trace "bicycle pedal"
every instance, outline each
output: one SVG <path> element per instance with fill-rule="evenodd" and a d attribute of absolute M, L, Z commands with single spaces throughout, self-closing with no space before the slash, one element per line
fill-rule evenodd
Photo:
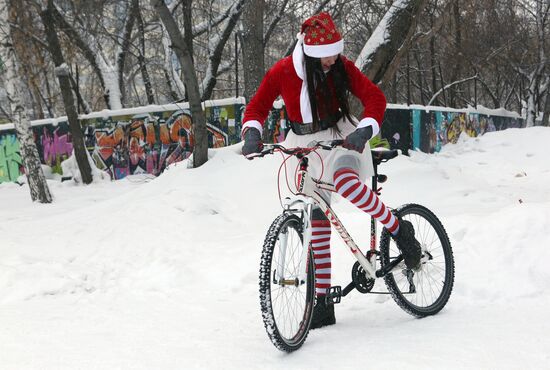
<path fill-rule="evenodd" d="M 325 302 L 328 305 L 332 305 L 337 304 L 341 302 L 342 293 L 342 289 L 341 286 L 334 286 L 326 289 Z"/>

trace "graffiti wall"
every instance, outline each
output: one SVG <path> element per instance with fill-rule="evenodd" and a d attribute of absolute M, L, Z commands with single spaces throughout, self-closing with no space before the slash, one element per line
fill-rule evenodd
<path fill-rule="evenodd" d="M 187 158 L 191 155 L 194 141 L 191 112 L 186 109 L 158 109 L 143 113 L 135 112 L 148 110 L 143 108 L 134 110 L 130 109 L 120 111 L 110 117 L 100 113 L 81 117 L 81 122 L 85 136 L 86 146 L 97 167 L 109 173 L 113 179 L 120 179 L 131 174 L 145 173 L 158 175 L 169 165 Z M 218 148 L 239 142 L 244 108 L 244 99 L 230 99 L 228 100 L 208 102 L 205 109 L 207 124 L 209 147 Z M 73 149 L 68 122 L 48 122 L 44 120 L 39 124 L 33 123 L 33 132 L 42 163 L 52 167 L 52 172 L 62 174 L 61 163 L 71 155 Z M 18 143 L 13 129 L 4 129 L 0 128 L 0 182 L 15 181 L 23 172 Z"/>
<path fill-rule="evenodd" d="M 19 142 L 17 141 L 15 133 L 7 133 L 0 136 L 0 183 L 3 182 L 16 181 L 17 179 L 23 171 L 22 162 L 19 151 Z"/>
<path fill-rule="evenodd" d="M 400 149 L 406 155 L 408 155 L 408 151 L 411 146 L 411 127 L 409 123 L 411 120 L 411 111 L 408 109 L 388 109 L 385 114 L 384 121 L 381 128 L 381 137 L 388 140 L 391 149 Z"/>
<path fill-rule="evenodd" d="M 484 114 L 478 112 L 431 110 L 424 108 L 412 108 L 388 104 L 381 131 L 381 137 L 389 142 L 391 149 L 400 149 L 404 154 L 408 154 L 408 149 L 414 149 L 429 153 L 439 152 L 444 144 L 451 143 L 456 143 L 462 131 L 473 138 L 487 132 L 507 129 L 525 127 L 524 120 L 516 115 L 503 116 Z M 270 142 L 279 142 L 283 141 L 289 129 L 285 109 L 281 107 L 272 109 L 264 127 L 264 139 Z"/>
<path fill-rule="evenodd" d="M 150 106 L 113 112 L 107 111 L 81 116 L 81 122 L 85 135 L 86 145 L 97 167 L 108 172 L 113 179 L 120 179 L 131 174 L 147 173 L 158 176 L 170 164 L 186 159 L 191 155 L 194 142 L 191 112 L 184 106 Z M 506 116 L 490 114 L 483 112 L 438 109 L 415 106 L 410 107 L 389 104 L 380 135 L 389 142 L 391 148 L 398 148 L 406 155 L 409 149 L 416 149 L 428 153 L 438 152 L 446 143 L 455 143 L 463 132 L 473 137 L 492 131 L 524 127 L 524 120 L 511 113 Z M 245 105 L 243 98 L 205 102 L 209 147 L 218 148 L 239 142 Z M 61 163 L 71 155 L 73 149 L 70 132 L 67 121 L 43 121 L 33 123 L 33 131 L 42 163 L 51 167 L 53 172 L 62 174 Z M 19 151 L 19 146 L 14 130 L 0 127 L 0 182 L 15 181 L 24 172 Z M 289 130 L 288 119 L 283 104 L 279 101 L 269 115 L 264 126 L 264 141 L 269 142 L 282 142 Z"/>
<path fill-rule="evenodd" d="M 476 137 L 492 131 L 503 130 L 509 128 L 518 128 L 525 127 L 524 119 L 507 116 L 496 116 L 478 113 L 462 112 L 428 111 L 416 109 L 412 111 L 412 148 L 418 149 L 427 153 L 432 153 L 440 151 L 443 146 L 448 143 L 456 143 L 460 135 L 464 133 L 471 137 Z"/>
<path fill-rule="evenodd" d="M 194 142 L 194 137 L 192 131 L 192 120 L 190 112 L 185 109 L 173 112 L 163 112 L 139 114 L 130 117 L 120 116 L 113 120 L 93 122 L 87 122 L 85 129 L 86 145 L 98 168 L 109 172 L 113 179 L 120 179 L 132 174 L 138 174 L 145 173 L 158 175 L 169 165 L 187 158 L 191 155 Z M 207 127 L 208 131 L 209 147 L 216 148 L 226 146 L 229 142 L 228 135 L 217 126 L 209 123 Z"/>

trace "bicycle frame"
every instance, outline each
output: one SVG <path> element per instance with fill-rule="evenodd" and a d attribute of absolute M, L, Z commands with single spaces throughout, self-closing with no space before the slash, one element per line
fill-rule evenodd
<path fill-rule="evenodd" d="M 328 203 L 317 190 L 320 189 L 336 192 L 334 185 L 313 179 L 308 172 L 308 160 L 305 156 L 300 158 L 300 167 L 298 173 L 298 194 L 293 198 L 287 198 L 285 204 L 287 211 L 301 213 L 304 227 L 303 234 L 303 249 L 300 261 L 307 261 L 307 255 L 311 238 L 311 217 L 313 206 L 317 205 L 334 227 L 352 254 L 371 278 L 377 278 L 377 263 L 376 258 L 372 258 L 376 251 L 376 221 L 371 217 L 371 262 L 362 252 Z M 304 263 L 300 270 L 300 281 L 304 281 L 306 274 L 307 263 Z M 373 177 L 373 190 L 377 188 L 377 175 L 376 168 Z M 282 244 L 281 253 L 284 255 L 286 248 L 286 243 Z M 284 264 L 284 256 L 278 260 Z"/>

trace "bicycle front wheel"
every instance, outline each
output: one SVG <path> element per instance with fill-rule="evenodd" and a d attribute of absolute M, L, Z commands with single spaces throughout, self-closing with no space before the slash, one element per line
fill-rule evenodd
<path fill-rule="evenodd" d="M 395 211 L 396 215 L 411 222 L 415 231 L 415 236 L 422 248 L 422 256 L 420 268 L 416 270 L 407 270 L 403 262 L 398 266 L 402 268 L 388 274 L 384 277 L 386 285 L 393 298 L 402 309 L 416 317 L 423 317 L 436 314 L 445 306 L 449 299 L 453 288 L 455 271 L 453 255 L 450 242 L 446 232 L 440 221 L 428 208 L 415 204 L 406 204 Z M 401 253 L 392 239 L 388 231 L 384 228 L 380 243 L 380 258 L 382 267 L 386 266 L 392 261 L 399 257 Z"/>
<path fill-rule="evenodd" d="M 301 347 L 307 337 L 311 321 L 314 303 L 314 268 L 311 248 L 308 249 L 305 261 L 301 260 L 303 252 L 303 227 L 301 219 L 293 214 L 283 213 L 272 223 L 264 242 L 260 266 L 259 287 L 261 310 L 264 323 L 269 338 L 278 349 L 288 352 L 294 351 Z"/>

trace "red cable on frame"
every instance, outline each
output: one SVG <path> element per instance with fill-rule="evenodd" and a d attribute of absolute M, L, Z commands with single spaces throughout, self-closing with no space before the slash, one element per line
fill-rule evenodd
<path fill-rule="evenodd" d="M 292 195 L 296 195 L 296 193 L 291 189 L 288 177 L 287 167 L 286 166 L 286 162 L 293 156 L 291 155 L 285 157 L 283 153 L 278 150 L 281 154 L 283 158 L 283 161 L 279 167 L 277 180 L 278 186 L 277 185 L 279 200 L 282 207 L 282 200 L 280 182 L 281 171 L 284 165 L 285 173 L 285 177 L 287 188 Z M 321 179 L 324 173 L 324 161 L 321 155 L 317 152 L 317 148 L 303 148 L 299 153 L 304 154 L 315 153 L 319 157 L 321 164 L 321 175 L 319 179 Z M 298 173 L 300 163 L 297 164 L 294 175 L 294 180 L 297 181 L 297 171 Z M 295 188 L 298 189 L 298 183 L 295 182 Z"/>
<path fill-rule="evenodd" d="M 282 202 L 281 190 L 280 185 L 280 180 L 281 170 L 284 165 L 285 171 L 285 176 L 287 184 L 287 187 L 291 194 L 296 195 L 292 190 L 288 182 L 288 177 L 286 165 L 286 161 L 292 156 L 285 157 L 283 153 L 279 151 L 284 159 L 281 164 L 278 171 L 277 184 L 279 200 L 282 208 L 284 208 Z"/>

